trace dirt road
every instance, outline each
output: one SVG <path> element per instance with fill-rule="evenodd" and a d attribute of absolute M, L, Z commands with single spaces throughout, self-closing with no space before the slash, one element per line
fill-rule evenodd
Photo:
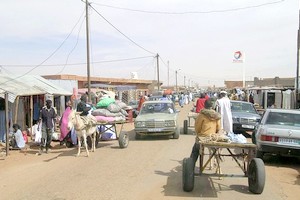
<path fill-rule="evenodd" d="M 273 157 L 267 158 L 266 167 L 266 183 L 264 192 L 260 195 L 251 194 L 248 190 L 247 178 L 242 177 L 238 178 L 232 177 L 221 180 L 215 177 L 207 175 L 195 177 L 195 186 L 193 191 L 188 193 L 182 190 L 182 158 L 189 156 L 194 140 L 194 136 L 190 134 L 186 135 L 181 135 L 179 139 L 155 138 L 149 138 L 137 141 L 134 139 L 133 124 L 126 124 L 125 129 L 130 133 L 130 142 L 128 148 L 120 149 L 117 141 L 101 142 L 97 150 L 88 157 L 83 152 L 80 157 L 75 157 L 76 149 L 61 148 L 58 143 L 53 143 L 54 147 L 50 153 L 37 156 L 37 149 L 34 147 L 25 154 L 14 150 L 9 157 L 0 156 L 0 199 L 34 200 L 39 199 L 53 200 L 86 199 L 138 200 L 177 199 L 241 199 L 245 200 L 264 199 L 281 200 L 285 199 L 298 200 L 300 195 L 299 178 L 300 163 L 298 159 L 277 158 Z M 226 158 L 222 165 L 223 172 L 229 171 L 236 173 L 241 173 L 230 158 Z M 181 126 L 191 105 L 181 108 L 180 119 Z"/>

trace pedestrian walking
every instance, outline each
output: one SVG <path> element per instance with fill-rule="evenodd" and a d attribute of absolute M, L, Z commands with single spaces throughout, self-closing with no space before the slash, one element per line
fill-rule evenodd
<path fill-rule="evenodd" d="M 44 147 L 46 149 L 46 153 L 48 153 L 52 139 L 52 135 L 54 131 L 55 120 L 56 120 L 57 115 L 56 111 L 52 105 L 52 101 L 50 100 L 46 100 L 46 106 L 43 107 L 40 112 L 40 118 L 42 122 L 42 135 L 40 149 L 39 155 L 41 155 L 43 152 Z"/>
<path fill-rule="evenodd" d="M 220 94 L 220 98 L 217 100 L 216 105 L 216 111 L 221 114 L 221 128 L 227 132 L 227 133 L 232 132 L 233 132 L 233 125 L 232 116 L 230 99 L 227 96 L 227 92 L 225 91 L 221 91 Z"/>

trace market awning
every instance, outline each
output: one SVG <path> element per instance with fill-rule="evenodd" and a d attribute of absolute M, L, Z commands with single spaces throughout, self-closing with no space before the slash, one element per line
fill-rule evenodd
<path fill-rule="evenodd" d="M 9 93 L 8 94 L 9 101 L 13 103 L 16 97 L 19 96 L 23 96 L 38 95 L 45 94 L 60 95 L 67 96 L 72 95 L 72 92 L 70 92 L 56 85 L 40 76 L 36 75 L 8 75 L 0 74 L 0 98 L 4 98 L 5 93 Z"/>

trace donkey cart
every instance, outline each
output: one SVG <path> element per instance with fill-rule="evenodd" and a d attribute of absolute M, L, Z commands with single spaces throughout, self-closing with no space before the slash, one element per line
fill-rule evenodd
<path fill-rule="evenodd" d="M 199 176 L 203 175 L 203 172 L 210 162 L 215 158 L 217 170 L 217 176 L 221 177 L 228 176 L 232 177 L 237 175 L 222 174 L 220 164 L 222 157 L 220 156 L 229 156 L 233 158 L 233 159 L 243 172 L 243 177 L 247 177 L 248 181 L 249 191 L 255 194 L 261 194 L 263 191 L 265 183 L 265 169 L 263 161 L 259 158 L 255 158 L 256 152 L 256 145 L 251 143 L 242 144 L 240 143 L 235 143 L 217 142 L 208 141 L 204 142 L 200 142 L 200 153 L 199 151 L 200 159 L 200 171 Z M 182 170 L 183 190 L 189 192 L 193 190 L 194 186 L 194 176 L 195 174 L 194 169 L 195 167 L 192 158 L 184 158 Z M 204 164 L 204 148 L 206 147 L 211 151 L 206 162 Z M 221 149 L 225 149 L 230 154 L 222 154 Z M 239 153 L 234 153 L 233 149 L 237 149 Z M 242 157 L 241 161 L 237 160 Z"/>
<path fill-rule="evenodd" d="M 102 139 L 101 135 L 108 131 L 113 132 L 116 134 L 116 140 L 118 140 L 120 149 L 121 148 L 127 148 L 127 147 L 129 143 L 129 137 L 128 133 L 123 131 L 123 124 L 127 122 L 125 121 L 117 121 L 113 122 L 97 122 L 97 126 L 96 137 L 95 145 L 97 148 L 99 141 L 103 140 Z M 87 140 L 88 145 L 91 149 L 92 143 L 92 141 L 90 137 L 88 137 Z M 111 138 L 110 140 L 112 140 Z"/>

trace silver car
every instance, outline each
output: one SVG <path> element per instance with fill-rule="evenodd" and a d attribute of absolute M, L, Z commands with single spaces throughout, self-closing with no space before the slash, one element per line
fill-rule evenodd
<path fill-rule="evenodd" d="M 180 129 L 177 121 L 178 113 L 175 109 L 174 102 L 166 100 L 161 101 L 148 101 L 144 102 L 140 111 L 134 122 L 135 131 L 136 135 L 136 139 L 140 139 L 144 135 L 155 136 L 168 135 L 172 135 L 174 139 L 178 139 L 180 134 Z"/>
<path fill-rule="evenodd" d="M 236 133 L 247 133 L 251 135 L 254 130 L 255 126 L 258 124 L 261 119 L 261 117 L 257 111 L 252 103 L 243 101 L 237 101 L 231 100 L 231 107 L 233 122 L 233 132 Z"/>
<path fill-rule="evenodd" d="M 253 135 L 252 140 L 257 146 L 257 157 L 263 158 L 264 154 L 268 153 L 280 155 L 284 155 L 299 156 L 300 154 L 300 110 L 276 109 L 266 109 L 261 121 L 257 127 Z"/>

